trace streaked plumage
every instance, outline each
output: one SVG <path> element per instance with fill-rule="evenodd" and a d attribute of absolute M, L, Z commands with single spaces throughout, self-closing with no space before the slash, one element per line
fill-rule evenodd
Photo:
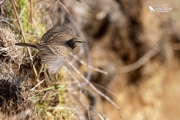
<path fill-rule="evenodd" d="M 32 47 L 38 49 L 40 53 L 41 59 L 42 62 L 48 65 L 45 67 L 51 72 L 54 74 L 58 72 L 60 68 L 64 65 L 64 63 L 67 59 L 69 55 L 69 52 L 72 50 L 81 43 L 85 42 L 78 38 L 73 37 L 73 34 L 72 29 L 66 26 L 54 26 L 43 35 L 40 41 L 40 43 L 33 44 L 31 43 L 16 43 L 16 45 L 23 46 Z"/>
<path fill-rule="evenodd" d="M 72 38 L 74 37 L 72 36 L 73 32 L 72 29 L 67 26 L 57 26 L 59 25 L 55 26 L 48 30 L 42 37 L 40 43 L 45 44 L 50 44 L 48 45 L 52 44 L 56 44 L 56 46 L 58 41 L 58 43 L 60 42 L 64 43 L 63 42 L 71 39 Z"/>

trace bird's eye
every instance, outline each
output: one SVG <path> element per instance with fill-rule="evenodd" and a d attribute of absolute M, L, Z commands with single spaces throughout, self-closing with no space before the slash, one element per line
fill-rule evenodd
<path fill-rule="evenodd" d="M 80 45 L 81 41 L 77 41 L 76 44 L 76 45 Z"/>

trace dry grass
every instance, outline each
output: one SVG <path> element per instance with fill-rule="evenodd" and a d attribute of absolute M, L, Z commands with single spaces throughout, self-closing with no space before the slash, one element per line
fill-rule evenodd
<path fill-rule="evenodd" d="M 105 120 L 111 119 L 114 120 L 124 119 L 130 120 L 134 119 L 143 120 L 151 120 L 168 119 L 177 120 L 179 115 L 179 107 L 177 102 L 179 98 L 178 94 L 180 90 L 178 89 L 179 69 L 179 47 L 180 39 L 178 31 L 180 31 L 179 13 L 180 11 L 177 0 L 172 2 L 159 0 L 157 2 L 137 0 L 132 1 L 114 0 L 100 0 L 96 1 L 80 0 L 53 0 L 50 2 L 47 0 L 21 0 L 15 1 L 15 6 L 17 10 L 16 16 L 11 1 L 7 0 L 1 4 L 0 37 L 0 79 L 1 109 L 0 118 L 9 119 L 59 119 L 82 120 L 91 118 Z M 88 41 L 89 49 L 86 45 L 81 47 L 74 58 L 70 60 L 69 64 L 73 63 L 74 67 L 67 65 L 62 68 L 57 75 L 52 75 L 47 72 L 41 62 L 37 51 L 33 49 L 29 50 L 32 55 L 28 53 L 26 48 L 15 47 L 13 43 L 22 42 L 26 38 L 28 42 L 38 42 L 44 32 L 56 24 L 70 24 L 74 29 L 75 34 Z M 174 8 L 170 13 L 164 13 L 150 12 L 147 7 L 156 4 L 167 4 Z M 90 79 L 95 85 L 100 91 L 100 95 L 106 94 L 111 97 L 102 97 L 92 90 L 87 84 Z M 120 108 L 114 104 L 117 103 L 121 109 L 121 113 L 116 109 Z M 17 18 L 18 18 L 23 27 L 21 29 Z M 108 72 L 108 75 L 101 74 Z M 37 70 L 37 75 L 33 72 Z M 87 82 L 85 85 L 83 79 Z M 80 70 L 79 74 L 75 73 Z M 86 77 L 82 76 L 87 73 Z M 106 100 L 104 98 L 108 99 L 111 103 Z M 24 35 L 21 34 L 24 30 Z M 85 62 L 79 61 L 84 60 Z"/>
<path fill-rule="evenodd" d="M 65 120 L 72 119 L 86 119 L 86 109 L 83 102 L 78 97 L 83 96 L 81 92 L 82 90 L 79 80 L 77 73 L 82 75 L 81 76 L 87 83 L 89 79 L 85 78 L 77 69 L 76 60 L 80 61 L 82 63 L 89 69 L 93 69 L 102 73 L 108 73 L 83 62 L 79 57 L 83 54 L 82 48 L 79 53 L 78 56 L 70 55 L 76 58 L 72 60 L 73 66 L 76 70 L 76 72 L 72 72 L 70 68 L 62 69 L 57 75 L 53 75 L 46 71 L 44 65 L 41 64 L 40 59 L 38 52 L 32 49 L 28 48 L 22 48 L 15 46 L 15 43 L 20 42 L 38 42 L 43 33 L 49 28 L 55 24 L 56 20 L 53 20 L 51 15 L 53 15 L 48 12 L 53 11 L 54 15 L 53 18 L 57 18 L 55 16 L 59 10 L 60 6 L 51 7 L 57 2 L 53 1 L 50 5 L 47 1 L 31 1 L 21 0 L 18 1 L 12 0 L 3 3 L 2 6 L 3 18 L 1 22 L 0 33 L 1 42 L 0 53 L 0 58 L 2 63 L 0 67 L 2 68 L 0 72 L 1 74 L 0 88 L 1 92 L 0 93 L 1 97 L 0 102 L 1 106 L 1 118 L 6 119 L 67 119 Z M 11 22 L 8 18 L 12 18 Z M 83 99 L 84 100 L 86 99 L 84 95 Z M 71 79 L 75 80 L 73 83 Z M 40 4 L 35 4 L 37 2 Z"/>
<path fill-rule="evenodd" d="M 28 2 L 25 0 L 15 1 L 7 1 L 2 4 L 3 8 L 1 12 L 4 11 L 4 18 L 1 22 L 0 33 L 0 54 L 1 66 L 0 74 L 1 72 L 0 85 L 0 93 L 1 97 L 0 101 L 1 113 L 1 118 L 6 119 L 67 119 L 78 119 L 77 110 L 73 108 L 71 103 L 68 98 L 69 91 L 67 86 L 69 86 L 73 83 L 67 81 L 71 81 L 70 77 L 68 78 L 65 72 L 60 72 L 55 76 L 50 74 L 44 69 L 44 65 L 41 65 L 39 56 L 37 52 L 32 49 L 27 50 L 19 47 L 15 46 L 15 43 L 20 42 L 24 40 L 27 42 L 33 42 L 38 41 L 37 38 L 39 39 L 46 29 L 45 28 L 49 28 L 52 26 L 44 26 L 43 22 L 47 20 L 46 15 L 41 18 L 41 14 L 44 13 L 42 9 L 49 8 L 48 4 L 45 2 L 35 1 L 41 3 L 34 6 L 35 2 Z M 9 21 L 5 18 L 13 18 L 13 21 Z M 48 5 L 46 6 L 41 8 L 41 5 Z M 8 12 L 13 14 L 5 14 Z M 20 25 L 20 28 L 17 32 L 17 30 Z M 6 7 L 9 5 L 9 8 Z M 16 33 L 16 35 L 13 34 Z"/>

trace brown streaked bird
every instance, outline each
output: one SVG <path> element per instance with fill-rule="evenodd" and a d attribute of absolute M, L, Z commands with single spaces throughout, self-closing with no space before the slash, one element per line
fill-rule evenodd
<path fill-rule="evenodd" d="M 37 49 L 40 53 L 41 61 L 46 64 L 47 64 L 47 69 L 54 74 L 58 72 L 61 67 L 63 66 L 69 55 L 69 52 L 73 50 L 77 45 L 78 47 L 80 43 L 87 43 L 87 41 L 84 41 L 79 38 L 75 37 L 73 37 L 73 33 L 72 29 L 67 26 L 62 26 L 56 25 L 46 32 L 42 37 L 40 41 L 40 43 L 32 44 L 34 43 L 17 43 L 14 45 L 23 46 L 32 47 Z"/>

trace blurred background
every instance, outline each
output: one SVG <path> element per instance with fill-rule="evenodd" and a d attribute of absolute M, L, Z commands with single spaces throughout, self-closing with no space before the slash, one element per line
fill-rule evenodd
<path fill-rule="evenodd" d="M 82 0 L 81 2 L 67 1 L 65 2 L 66 4 L 80 23 L 87 40 L 89 41 L 90 53 L 92 57 L 92 62 L 93 66 L 100 68 L 108 72 L 108 75 L 104 75 L 97 73 L 93 73 L 91 81 L 100 84 L 113 93 L 113 96 L 104 91 L 112 99 L 120 106 L 122 116 L 124 120 L 178 120 L 180 117 L 180 106 L 178 103 L 180 99 L 180 89 L 178 89 L 180 77 L 179 51 L 180 49 L 180 37 L 179 33 L 180 29 L 180 9 L 179 7 L 180 1 L 176 0 L 172 1 L 166 0 L 145 0 L 147 1 L 139 0 L 106 0 L 90 1 Z M 101 96 L 98 100 L 97 105 L 110 120 L 119 120 L 119 114 L 115 108 Z M 169 11 L 166 11 L 165 8 L 173 8 Z M 151 7 L 155 10 L 151 11 L 150 7 Z"/>
<path fill-rule="evenodd" d="M 84 57 L 80 58 L 88 63 L 87 56 L 92 62 L 92 66 L 105 71 L 109 73 L 106 75 L 93 71 L 90 75 L 90 81 L 99 89 L 113 100 L 120 108 L 120 112 L 110 103 L 106 99 L 94 92 L 87 86 L 85 88 L 92 93 L 96 102 L 93 107 L 98 111 L 111 120 L 178 120 L 180 117 L 180 107 L 179 103 L 180 99 L 180 90 L 179 86 L 180 82 L 180 13 L 180 0 L 174 0 L 173 1 L 167 0 L 103 0 L 40 0 L 23 0 L 31 6 L 31 10 L 18 6 L 20 15 L 23 15 L 23 8 L 27 12 L 31 13 L 33 19 L 28 19 L 32 23 L 41 23 L 41 25 L 35 24 L 35 37 L 28 35 L 28 30 L 24 29 L 29 38 L 33 38 L 32 42 L 36 41 L 47 29 L 57 24 L 63 24 L 65 23 L 71 25 L 75 33 L 80 37 L 88 41 L 88 46 L 85 46 Z M 5 0 L 4 4 L 1 4 L 1 15 L 5 17 L 8 12 L 2 12 L 4 9 L 8 9 L 5 5 L 10 4 L 8 0 Z M 87 75 L 87 69 L 81 65 L 77 65 L 78 69 L 84 74 Z M 81 103 L 88 105 L 90 102 L 85 100 Z"/>

